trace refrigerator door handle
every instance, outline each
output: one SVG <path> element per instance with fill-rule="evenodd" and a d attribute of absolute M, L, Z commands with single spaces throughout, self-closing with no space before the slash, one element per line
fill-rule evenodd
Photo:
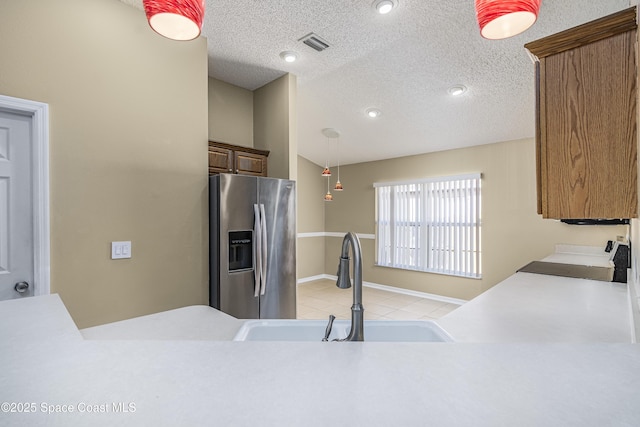
<path fill-rule="evenodd" d="M 262 265 L 262 257 L 261 253 L 262 247 L 261 237 L 262 239 L 260 209 L 258 204 L 254 204 L 254 235 L 253 248 L 254 270 L 254 297 L 259 297 L 260 293 L 260 288 Z"/>
<path fill-rule="evenodd" d="M 261 289 L 260 294 L 264 296 L 266 291 L 267 271 L 267 257 L 268 249 L 267 234 L 267 230 L 265 208 L 264 204 L 260 204 L 260 213 L 261 223 L 260 227 L 262 236 L 261 237 L 261 242 L 262 246 L 261 251 Z"/>

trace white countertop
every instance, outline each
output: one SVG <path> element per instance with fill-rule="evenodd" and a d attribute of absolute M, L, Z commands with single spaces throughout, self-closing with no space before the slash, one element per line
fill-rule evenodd
<path fill-rule="evenodd" d="M 57 294 L 40 297 L 28 297 L 4 301 L 0 301 L 0 340 L 4 342 L 54 340 L 68 341 L 83 339 L 74 322 L 60 298 Z"/>
<path fill-rule="evenodd" d="M 99 340 L 231 340 L 244 322 L 218 310 L 210 306 L 196 305 L 144 316 L 84 329 L 80 331 L 84 339 Z"/>
<path fill-rule="evenodd" d="M 601 267 L 607 267 L 614 268 L 614 263 L 610 259 L 608 255 L 594 256 L 589 256 L 566 253 L 555 253 L 544 258 L 540 261 L 567 264 L 572 264 Z"/>
<path fill-rule="evenodd" d="M 614 267 L 614 263 L 611 259 L 611 253 L 605 252 L 604 248 L 600 247 L 572 245 L 560 244 L 556 246 L 556 251 L 552 254 L 542 259 L 541 261 L 568 264 L 572 264 L 602 267 Z"/>
<path fill-rule="evenodd" d="M 36 413 L 0 414 L 0 423 L 4 426 L 233 426 L 433 426 L 477 427 L 488 426 L 637 426 L 640 422 L 640 401 L 637 394 L 640 381 L 640 347 L 632 344 L 545 344 L 328 343 L 211 342 L 130 341 L 86 341 L 65 345 L 44 342 L 36 353 L 0 344 L 1 354 L 13 353 L 0 370 L 0 402 L 35 402 L 38 409 Z M 90 405 L 109 407 L 110 413 L 45 414 L 41 410 L 43 405 L 72 405 L 76 411 Z M 136 412 L 114 413 L 113 402 L 133 406 Z"/>
<path fill-rule="evenodd" d="M 632 343 L 631 319 L 626 284 L 519 272 L 515 274 L 437 321 L 440 326 L 450 333 L 456 342 L 549 342 L 580 343 L 607 342 Z"/>
<path fill-rule="evenodd" d="M 59 297 L 53 295 L 0 303 L 0 324 L 25 324 L 35 317 L 49 322 L 47 338 L 40 333 L 17 335 L 13 327 L 0 328 L 0 402 L 14 403 L 15 410 L 27 403 L 34 413 L 0 413 L 0 426 L 109 426 L 114 425 L 137 426 L 330 426 L 507 426 L 640 426 L 640 346 L 633 344 L 591 343 L 552 344 L 532 343 L 335 343 L 130 340 L 81 340 Z M 50 407 L 53 411 L 72 408 L 74 413 L 45 413 Z M 196 313 L 184 309 L 187 318 Z M 103 411 L 87 413 L 87 408 Z M 144 324 L 138 332 L 149 329 Z"/>

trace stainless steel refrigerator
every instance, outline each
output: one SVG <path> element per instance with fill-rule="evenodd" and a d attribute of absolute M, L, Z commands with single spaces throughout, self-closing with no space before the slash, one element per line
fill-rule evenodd
<path fill-rule="evenodd" d="M 220 174 L 209 178 L 210 234 L 210 305 L 237 318 L 249 319 L 268 318 L 296 318 L 296 226 L 295 181 L 288 180 L 228 174 Z"/>

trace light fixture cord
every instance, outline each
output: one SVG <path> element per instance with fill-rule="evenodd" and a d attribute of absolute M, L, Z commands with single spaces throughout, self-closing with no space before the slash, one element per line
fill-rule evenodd
<path fill-rule="evenodd" d="M 337 180 L 339 183 L 340 179 L 340 138 L 338 135 L 337 142 L 337 161 L 338 173 Z"/>
<path fill-rule="evenodd" d="M 327 137 L 325 137 L 326 143 L 326 152 L 325 165 L 325 169 L 329 168 L 328 167 L 329 153 L 329 141 Z"/>

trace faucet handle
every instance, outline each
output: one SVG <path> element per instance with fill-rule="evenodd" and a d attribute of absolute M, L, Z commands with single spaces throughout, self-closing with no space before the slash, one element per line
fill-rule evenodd
<path fill-rule="evenodd" d="M 331 314 L 329 317 L 329 321 L 325 331 L 325 335 L 323 339 L 321 340 L 324 342 L 328 341 L 328 338 L 331 333 L 333 321 L 335 320 L 335 316 Z"/>

